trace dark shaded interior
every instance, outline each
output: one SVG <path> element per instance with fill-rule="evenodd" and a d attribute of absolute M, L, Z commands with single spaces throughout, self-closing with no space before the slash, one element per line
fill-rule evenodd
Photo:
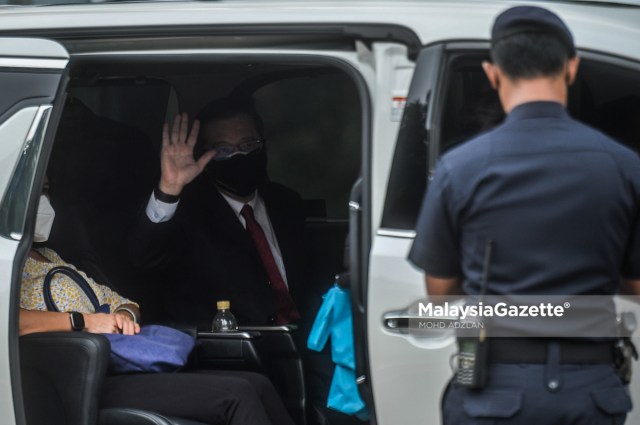
<path fill-rule="evenodd" d="M 442 104 L 428 107 L 435 107 L 433 127 L 439 130 L 439 136 L 437 140 L 426 132 L 427 104 L 409 104 L 406 109 L 398 139 L 383 216 L 382 228 L 413 231 L 429 175 L 428 145 L 436 143 L 441 154 L 500 123 L 504 116 L 497 94 L 490 86 L 481 67 L 481 62 L 488 57 L 486 52 L 476 50 L 451 52 L 445 57 L 446 67 L 442 76 Z M 640 152 L 640 77 L 637 64 L 624 62 L 614 58 L 598 58 L 592 55 L 582 58 L 577 80 L 569 90 L 568 110 L 573 117 L 600 130 L 636 152 Z M 398 196 L 399 192 L 411 195 Z"/>
<path fill-rule="evenodd" d="M 48 244 L 66 260 L 123 295 L 140 303 L 145 323 L 167 323 L 163 306 L 162 277 L 134 268 L 127 256 L 128 230 L 159 179 L 159 158 L 162 124 L 183 110 L 193 117 L 209 100 L 235 93 L 251 94 L 264 120 L 271 179 L 295 189 L 303 198 L 307 215 L 305 237 L 307 271 L 302 306 L 304 319 L 297 337 L 301 347 L 326 291 L 333 282 L 334 275 L 344 271 L 344 249 L 348 231 L 348 202 L 350 189 L 360 173 L 362 116 L 359 95 L 352 78 L 338 68 L 320 63 L 287 61 L 277 62 L 255 58 L 214 60 L 205 56 L 156 57 L 140 58 L 115 56 L 107 59 L 90 57 L 73 60 L 65 105 L 48 167 L 51 201 L 57 215 Z M 290 360 L 291 353 L 279 354 L 265 342 L 262 349 L 275 353 L 270 358 L 240 363 L 216 357 L 194 362 L 191 367 L 212 367 L 249 368 L 270 374 L 287 404 L 295 404 L 299 394 L 291 394 L 291 376 L 282 373 L 282 366 Z M 311 379 L 331 381 L 329 356 L 325 353 L 313 358 L 322 371 Z M 333 425 L 346 420 L 330 412 Z M 225 348 L 217 345 L 210 352 Z"/>
<path fill-rule="evenodd" d="M 640 76 L 637 70 L 611 63 L 606 63 L 591 59 L 582 59 L 577 80 L 569 89 L 568 110 L 573 117 L 600 130 L 637 152 L 640 148 Z M 446 94 L 441 124 L 442 128 L 441 152 L 469 139 L 479 132 L 486 130 L 500 123 L 504 115 L 496 93 L 490 86 L 479 64 L 487 56 L 477 55 L 459 55 L 452 59 L 447 77 Z"/>

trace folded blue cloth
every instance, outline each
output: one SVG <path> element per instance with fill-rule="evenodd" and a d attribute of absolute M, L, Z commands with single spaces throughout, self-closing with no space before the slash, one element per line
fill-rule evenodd
<path fill-rule="evenodd" d="M 315 351 L 322 351 L 330 335 L 331 343 L 332 360 L 336 365 L 328 397 L 327 407 L 334 409 L 349 415 L 354 415 L 362 420 L 369 420 L 369 412 L 358 391 L 355 374 L 355 360 L 351 304 L 349 292 L 335 284 L 323 297 L 324 301 L 317 314 L 307 342 L 308 348 Z"/>
<path fill-rule="evenodd" d="M 117 373 L 136 372 L 174 372 L 185 365 L 189 356 L 195 345 L 195 338 L 179 330 L 164 326 L 154 325 L 142 326 L 140 333 L 135 335 L 111 334 L 104 334 L 111 343 L 110 371 Z"/>

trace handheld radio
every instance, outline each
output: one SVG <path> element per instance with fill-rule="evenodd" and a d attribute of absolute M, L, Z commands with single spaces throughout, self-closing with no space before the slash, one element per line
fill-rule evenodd
<path fill-rule="evenodd" d="M 458 356 L 458 367 L 455 380 L 457 384 L 463 387 L 471 389 L 478 389 L 482 388 L 486 385 L 488 364 L 488 341 L 485 328 L 479 323 L 475 324 L 479 326 L 471 326 L 472 332 L 465 330 L 465 336 L 457 336 L 459 349 Z M 486 242 L 483 267 L 482 284 L 480 300 L 482 302 L 486 294 L 489 269 L 491 260 L 493 241 L 490 240 Z"/>

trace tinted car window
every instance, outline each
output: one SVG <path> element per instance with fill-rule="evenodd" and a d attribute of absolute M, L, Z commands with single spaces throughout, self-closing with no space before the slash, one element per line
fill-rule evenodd
<path fill-rule="evenodd" d="M 280 80 L 263 87 L 254 93 L 256 104 L 265 122 L 266 140 L 269 157 L 269 175 L 274 181 L 282 183 L 296 190 L 306 202 L 309 217 L 333 219 L 347 219 L 349 194 L 351 188 L 360 173 L 361 119 L 359 96 L 351 79 L 342 72 Z"/>
<path fill-rule="evenodd" d="M 490 86 L 480 64 L 488 56 L 485 50 L 449 53 L 441 82 L 444 90 L 436 111 L 429 131 L 429 109 L 433 104 L 428 95 L 428 86 L 412 92 L 404 114 L 397 142 L 388 188 L 382 227 L 392 229 L 413 230 L 428 180 L 428 167 L 436 161 L 428 155 L 440 154 L 501 123 L 505 116 L 496 93 Z M 573 117 L 601 130 L 632 149 L 640 152 L 640 83 L 635 63 L 623 63 L 616 59 L 585 54 L 577 80 L 569 90 L 568 101 L 568 110 Z M 426 73 L 419 61 L 413 84 L 416 78 L 425 78 Z"/>

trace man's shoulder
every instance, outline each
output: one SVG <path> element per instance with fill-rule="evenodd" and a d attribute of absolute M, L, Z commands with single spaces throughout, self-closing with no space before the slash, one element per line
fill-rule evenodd
<path fill-rule="evenodd" d="M 492 142 L 496 136 L 496 130 L 494 129 L 475 136 L 444 152 L 441 157 L 440 161 L 444 168 L 449 171 L 462 169 L 469 171 L 476 169 L 481 169 L 486 166 L 486 162 L 490 155 Z"/>
<path fill-rule="evenodd" d="M 303 222 L 305 217 L 303 201 L 300 195 L 292 189 L 279 183 L 272 182 L 268 182 L 260 186 L 258 191 L 264 201 L 267 210 L 272 220 L 283 219 L 292 222 Z"/>
<path fill-rule="evenodd" d="M 301 197 L 296 191 L 289 187 L 279 183 L 270 181 L 260 186 L 259 192 L 264 198 L 268 198 L 271 200 L 289 200 L 297 202 L 301 202 Z"/>
<path fill-rule="evenodd" d="M 584 136 L 593 140 L 600 149 L 612 156 L 617 163 L 623 167 L 627 167 L 640 168 L 640 157 L 636 151 L 616 140 L 599 130 L 577 120 L 572 120 L 573 125 L 582 132 Z"/>
<path fill-rule="evenodd" d="M 450 164 L 461 164 L 472 163 L 490 154 L 492 143 L 499 143 L 504 140 L 508 142 L 514 138 L 514 130 L 517 134 L 522 130 L 508 124 L 503 124 L 493 129 L 480 134 L 458 145 L 444 153 L 442 158 Z M 634 162 L 640 161 L 638 153 L 595 128 L 578 120 L 568 118 L 564 130 L 574 132 L 576 137 L 572 137 L 572 143 L 578 143 L 573 148 L 594 149 L 600 149 L 614 156 Z M 539 131 L 547 131 L 544 127 Z"/>

